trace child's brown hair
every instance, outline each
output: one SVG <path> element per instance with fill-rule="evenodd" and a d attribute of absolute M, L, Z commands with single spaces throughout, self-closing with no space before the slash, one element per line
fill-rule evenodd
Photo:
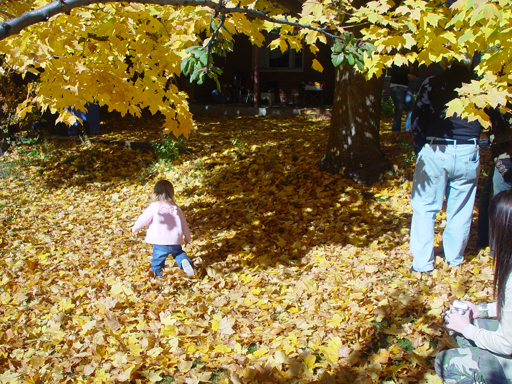
<path fill-rule="evenodd" d="M 174 192 L 174 188 L 171 182 L 164 180 L 160 180 L 155 184 L 152 196 L 153 201 L 166 201 L 171 203 L 175 203 Z"/>

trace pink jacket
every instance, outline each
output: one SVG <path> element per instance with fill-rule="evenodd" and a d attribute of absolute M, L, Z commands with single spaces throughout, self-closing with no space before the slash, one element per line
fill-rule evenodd
<path fill-rule="evenodd" d="M 181 245 L 184 239 L 185 243 L 191 242 L 190 233 L 184 214 L 178 206 L 170 203 L 157 201 L 150 204 L 139 217 L 132 228 L 132 234 L 138 231 L 143 227 L 149 224 L 146 235 L 145 241 L 150 244 L 163 245 Z"/>

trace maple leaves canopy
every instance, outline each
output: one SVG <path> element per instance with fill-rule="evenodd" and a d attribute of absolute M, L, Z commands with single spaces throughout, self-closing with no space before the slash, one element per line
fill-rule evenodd
<path fill-rule="evenodd" d="M 22 115 L 31 109 L 31 103 L 61 113 L 60 120 L 73 124 L 76 118 L 64 108 L 72 105 L 78 108 L 92 102 L 108 105 L 111 110 L 138 115 L 146 106 L 153 112 L 161 111 L 166 117 L 163 131 L 187 135 L 194 126 L 188 108 L 187 95 L 176 87 L 174 80 L 181 74 L 181 62 L 189 55 L 185 50 L 193 46 L 207 46 L 213 34 L 220 40 L 231 41 L 234 34 L 247 34 L 253 44 L 261 46 L 264 41 L 262 31 L 280 28 L 281 37 L 273 41 L 273 47 L 301 49 L 303 40 L 313 52 L 317 51 L 316 44 L 337 36 L 346 36 L 347 27 L 364 24 L 363 39 L 374 44 L 377 50 L 371 56 L 363 55 L 361 40 L 339 39 L 336 64 L 358 65 L 367 72 L 367 76 L 379 75 L 394 62 L 400 64 L 416 62 L 426 64 L 471 56 L 477 51 L 482 52 L 482 62 L 477 69 L 482 78 L 461 90 L 461 98 L 451 103 L 449 113 L 460 113 L 488 125 L 481 108 L 487 105 L 504 108 L 510 96 L 511 56 L 511 22 L 512 6 L 508 0 L 459 0 L 449 7 L 442 1 L 409 0 L 397 3 L 390 1 L 365 1 L 361 7 L 350 1 L 310 0 L 303 3 L 301 14 L 297 17 L 285 16 L 288 11 L 272 2 L 245 0 L 236 4 L 204 1 L 155 0 L 126 3 L 111 1 L 77 0 L 58 1 L 36 0 L 15 1 L 9 0 L 0 4 L 0 16 L 5 20 L 0 29 L 0 49 L 5 55 L 3 64 L 16 67 L 20 72 L 36 72 L 40 77 L 40 82 L 19 110 Z M 312 62 L 315 69 L 322 70 L 317 60 Z M 220 14 L 224 15 L 221 29 L 219 20 Z"/>

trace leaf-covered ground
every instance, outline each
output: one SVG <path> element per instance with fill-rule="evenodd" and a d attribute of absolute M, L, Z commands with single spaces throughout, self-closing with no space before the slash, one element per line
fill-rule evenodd
<path fill-rule="evenodd" d="M 187 151 L 174 166 L 158 163 L 154 154 L 103 144 L 56 143 L 49 141 L 21 146 L 0 160 L 0 266 L 0 383 L 22 383 L 203 383 L 438 383 L 432 364 L 435 354 L 453 343 L 442 328 L 440 315 L 456 297 L 479 301 L 492 298 L 492 263 L 486 252 L 474 249 L 474 234 L 462 269 L 450 269 L 440 256 L 433 275 L 410 274 L 409 229 L 412 211 L 409 203 L 413 166 L 409 134 L 391 135 L 389 121 L 383 121 L 382 145 L 396 172 L 380 184 L 368 188 L 317 170 L 315 164 L 325 150 L 329 120 L 310 117 L 281 118 L 208 116 L 198 118 L 198 130 L 191 135 Z M 142 234 L 133 237 L 129 230 L 146 205 L 155 180 L 166 177 L 175 184 L 178 202 L 187 216 L 192 232 L 192 243 L 185 247 L 199 273 L 190 279 L 169 260 L 164 279 L 153 281 L 149 272 L 151 246 L 144 243 Z M 102 126 L 104 138 L 115 140 L 158 140 L 158 119 L 111 118 Z M 444 225 L 440 214 L 437 231 Z"/>

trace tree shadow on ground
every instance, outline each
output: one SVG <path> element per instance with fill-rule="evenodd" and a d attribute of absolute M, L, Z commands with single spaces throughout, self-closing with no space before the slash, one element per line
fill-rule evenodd
<path fill-rule="evenodd" d="M 94 143 L 87 145 L 75 142 L 62 143 L 58 145 L 52 142 L 46 142 L 36 154 L 35 149 L 28 148 L 20 152 L 25 156 L 21 163 L 22 166 L 32 166 L 38 168 L 37 171 L 48 188 L 55 188 L 65 186 L 72 186 L 85 187 L 90 183 L 98 182 L 105 183 L 119 182 L 121 180 L 137 183 L 151 175 L 147 167 L 157 159 L 154 154 L 101 143 Z"/>
<path fill-rule="evenodd" d="M 120 318 L 129 318 L 133 313 L 128 308 L 140 311 L 141 317 L 132 319 L 139 325 L 142 318 L 155 319 L 154 313 L 147 310 L 157 296 L 162 298 L 153 309 L 155 313 L 193 308 L 191 319 L 210 311 L 236 317 L 235 332 L 247 327 L 241 334 L 240 344 L 244 347 L 263 341 L 274 340 L 276 335 L 270 332 L 276 324 L 282 332 L 301 332 L 304 346 L 320 331 L 322 347 L 337 335 L 349 349 L 325 374 L 321 363 L 314 373 L 324 382 L 361 382 L 376 375 L 383 380 L 390 378 L 395 370 L 398 377 L 418 377 L 427 370 L 411 350 L 413 340 L 422 335 L 426 346 L 440 338 L 430 331 L 439 329 L 439 317 L 428 313 L 432 306 L 426 301 L 437 295 L 443 285 L 447 303 L 451 289 L 446 271 L 436 279 L 412 276 L 406 272 L 409 265 L 396 265 L 408 257 L 398 249 L 406 244 L 411 212 L 406 200 L 410 169 L 397 163 L 396 174 L 380 184 L 370 187 L 359 186 L 338 176 L 318 172 L 314 165 L 324 150 L 328 127 L 324 120 L 292 119 L 244 118 L 235 125 L 231 119 L 209 117 L 199 121 L 201 128 L 190 140 L 190 149 L 178 171 L 169 170 L 168 175 L 177 188 L 177 195 L 193 230 L 192 259 L 202 258 L 209 269 L 229 272 L 244 269 L 244 273 L 232 274 L 232 278 L 188 279 L 176 267 L 159 286 L 131 264 L 149 260 L 149 256 L 141 257 L 141 239 L 127 239 L 116 232 L 131 225 L 139 210 L 126 209 L 118 199 L 99 211 L 92 227 L 86 217 L 75 229 L 86 228 L 103 236 L 86 237 L 87 241 L 70 248 L 81 263 L 96 263 L 96 270 L 108 270 L 110 275 L 133 283 L 148 307 L 134 306 L 129 300 L 117 310 Z M 153 157 L 139 159 L 137 152 L 112 148 L 94 160 L 108 170 L 85 167 L 83 173 L 75 169 L 97 147 L 93 146 L 79 155 L 62 155 L 42 170 L 42 177 L 60 177 L 66 185 L 79 186 L 82 199 L 98 176 L 103 183 L 95 187 L 106 192 L 94 197 L 100 200 L 113 194 L 112 185 L 133 187 L 148 182 L 146 192 L 151 190 L 156 176 L 146 173 L 148 179 L 140 180 L 136 172 L 149 172 Z M 321 247 L 336 250 L 329 258 L 336 259 L 336 267 L 309 276 L 310 280 L 325 279 L 322 291 L 305 289 L 305 282 L 315 261 L 314 252 Z M 241 302 L 253 288 L 266 288 L 271 282 L 275 289 L 272 293 L 261 291 L 279 306 L 265 309 Z M 302 345 L 292 345 L 292 351 L 299 351 L 286 364 L 293 382 L 298 382 L 305 365 Z M 346 248 L 362 248 L 361 252 L 379 252 L 383 255 L 367 270 L 364 262 L 343 254 Z M 285 376 L 261 366 L 261 380 L 248 382 L 282 382 Z M 254 367 L 249 360 L 237 360 L 237 372 Z M 142 204 L 141 189 L 125 196 Z M 248 284 L 243 278 L 259 268 L 258 275 Z M 271 279 L 277 263 L 293 267 L 283 269 Z M 335 315 L 348 316 L 335 325 L 328 324 Z M 104 293 L 111 292 L 108 284 L 95 280 Z M 322 350 L 316 350 L 316 362 L 326 358 Z M 77 231 L 61 235 L 74 241 Z M 229 296 L 241 287 L 249 289 L 236 296 Z M 89 253 L 95 242 L 101 243 L 95 254 Z M 117 214 L 105 227 L 106 215 Z M 58 231 L 68 225 L 55 220 Z M 96 201 L 90 201 L 87 205 L 98 209 Z M 172 179 L 172 174 L 177 174 L 184 179 Z M 280 304 L 285 293 L 287 304 Z M 394 352 L 388 357 L 381 351 Z M 35 266 L 27 264 L 25 272 Z M 387 287 L 395 282 L 398 288 Z M 332 299 L 335 305 L 325 304 Z"/>
<path fill-rule="evenodd" d="M 195 239 L 212 239 L 196 250 L 206 264 L 220 263 L 219 267 L 234 269 L 268 265 L 298 263 L 313 247 L 337 244 L 367 247 L 373 243 L 387 244 L 384 248 L 391 249 L 401 242 L 406 241 L 411 215 L 407 208 L 397 204 L 396 183 L 385 181 L 370 187 L 358 185 L 337 175 L 320 172 L 315 165 L 324 150 L 328 132 L 326 121 L 296 118 L 244 118 L 241 131 L 232 125 L 233 120 L 221 116 L 202 121 L 200 129 L 190 140 L 195 158 L 188 166 L 187 173 L 192 177 L 197 177 L 203 193 L 199 199 L 196 185 L 183 186 L 182 197 L 191 197 L 191 203 L 183 207 L 186 211 L 193 212 L 189 219 Z"/>

